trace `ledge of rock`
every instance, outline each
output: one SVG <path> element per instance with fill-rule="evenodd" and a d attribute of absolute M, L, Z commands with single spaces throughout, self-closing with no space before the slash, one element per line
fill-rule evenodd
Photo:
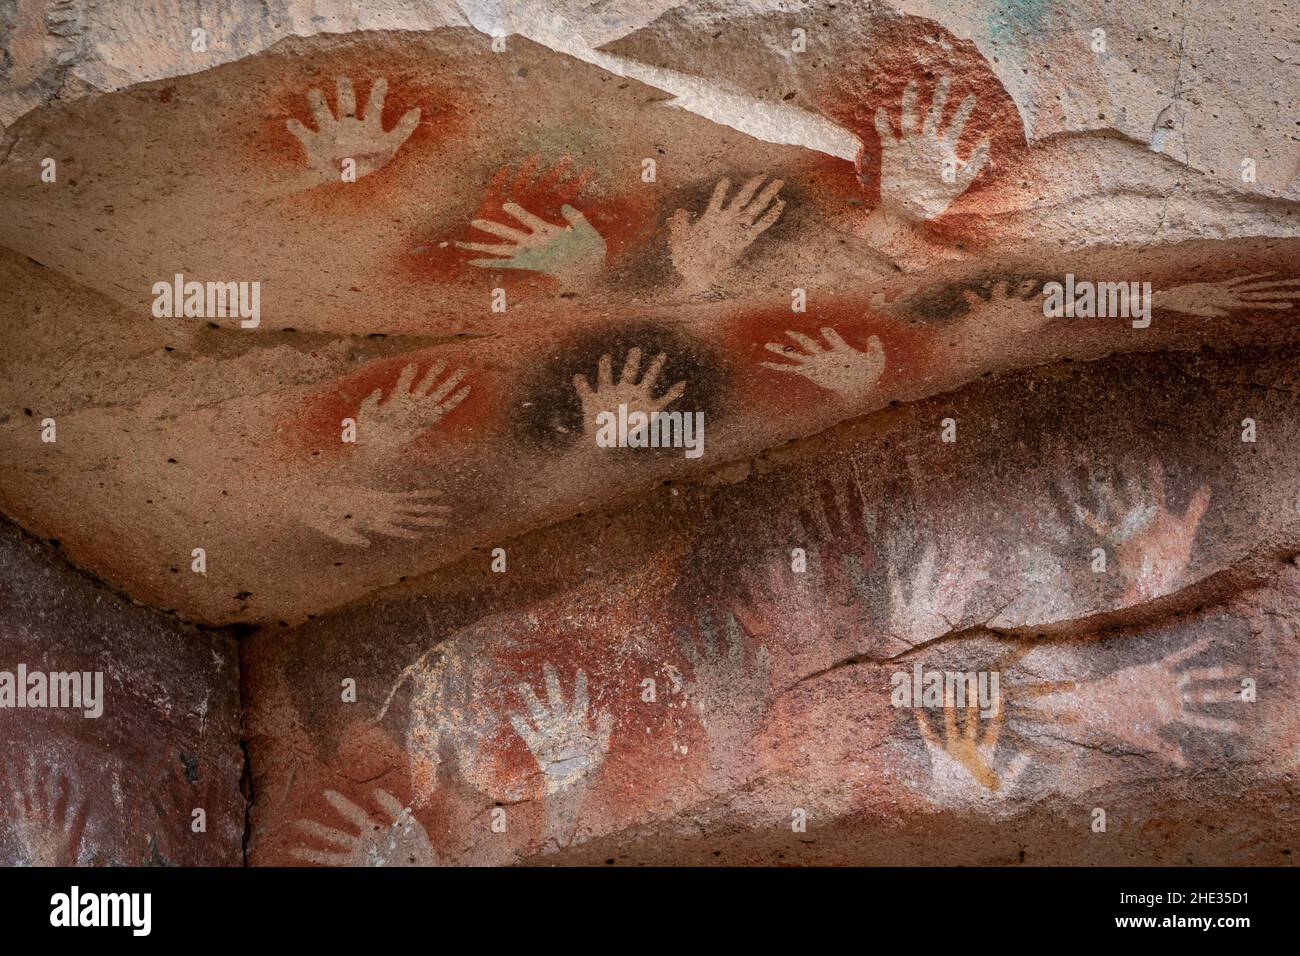
<path fill-rule="evenodd" d="M 12 863 L 334 865 L 621 863 L 1280 864 L 1295 849 L 1300 613 L 1300 165 L 1295 7 L 1177 1 L 788 3 L 763 0 L 312 2 L 0 0 L 0 740 L 5 744 L 0 859 Z"/>

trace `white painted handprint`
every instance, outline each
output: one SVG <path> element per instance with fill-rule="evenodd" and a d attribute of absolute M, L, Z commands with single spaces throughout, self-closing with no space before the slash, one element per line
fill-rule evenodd
<path fill-rule="evenodd" d="M 1060 486 L 1062 493 L 1077 520 L 1112 546 L 1116 558 L 1128 584 L 1124 597 L 1125 603 L 1132 604 L 1160 597 L 1176 591 L 1190 561 L 1191 551 L 1198 527 L 1208 507 L 1212 491 L 1204 484 L 1194 491 L 1182 516 L 1171 513 L 1167 506 L 1163 467 L 1157 459 L 1151 459 L 1145 476 L 1122 474 L 1122 488 L 1105 476 L 1092 474 L 1088 485 L 1097 509 L 1087 508 L 1084 494 L 1072 478 L 1061 479 Z"/>
<path fill-rule="evenodd" d="M 823 327 L 820 331 L 827 344 L 823 346 L 811 337 L 796 331 L 786 331 L 787 336 L 804 350 L 799 352 L 794 347 L 773 342 L 766 343 L 764 348 L 792 361 L 783 363 L 761 362 L 762 367 L 782 372 L 801 375 L 820 387 L 829 390 L 846 399 L 857 400 L 865 397 L 874 388 L 885 368 L 884 350 L 878 338 L 873 335 L 866 341 L 867 351 L 861 351 L 847 344 L 832 327 Z"/>
<path fill-rule="evenodd" d="M 301 521 L 315 530 L 343 544 L 367 548 L 371 544 L 370 536 L 378 535 L 417 540 L 427 534 L 429 529 L 445 526 L 450 507 L 432 502 L 442 493 L 434 491 L 413 491 L 391 492 L 361 487 L 332 487 L 326 489 L 326 495 L 313 501 L 299 496 L 288 500 L 291 507 L 296 507 Z"/>
<path fill-rule="evenodd" d="M 543 704 L 529 684 L 518 684 L 519 693 L 528 715 L 510 714 L 511 723 L 532 754 L 544 776 L 546 794 L 555 794 L 573 787 L 599 767 L 608 751 L 613 719 L 608 710 L 592 711 L 588 697 L 586 672 L 580 669 L 576 673 L 572 700 L 565 699 L 556 669 L 548 662 L 543 665 L 547 702 Z"/>
<path fill-rule="evenodd" d="M 601 412 L 617 413 L 620 404 L 625 404 L 629 413 L 637 411 L 647 414 L 663 410 L 685 392 L 686 381 L 678 381 L 657 397 L 654 394 L 654 386 L 667 360 L 666 353 L 658 353 L 642 375 L 640 371 L 642 351 L 638 346 L 628 351 L 618 382 L 614 381 L 612 375 L 612 354 L 604 354 L 598 361 L 596 388 L 593 390 L 586 375 L 574 375 L 573 383 L 582 405 L 584 432 L 592 436 L 598 428 L 597 417 Z"/>
<path fill-rule="evenodd" d="M 325 799 L 358 831 L 353 833 L 306 819 L 297 820 L 297 825 L 304 833 L 331 847 L 329 851 L 299 846 L 292 851 L 294 856 L 317 865 L 341 867 L 433 866 L 438 864 L 438 857 L 423 826 L 414 817 L 410 808 L 404 806 L 389 792 L 376 787 L 372 796 L 387 818 L 387 822 L 377 815 L 373 817 L 342 794 L 332 790 L 324 791 Z"/>
<path fill-rule="evenodd" d="M 1071 726 L 1123 742 L 1126 748 L 1158 757 L 1180 768 L 1188 764 L 1180 745 L 1161 735 L 1180 726 L 1221 734 L 1238 734 L 1242 728 L 1238 721 L 1190 710 L 1191 706 L 1240 703 L 1243 669 L 1235 665 L 1182 668 L 1187 662 L 1201 654 L 1210 644 L 1206 637 L 1160 660 L 1119 669 L 1096 680 L 1030 684 L 1019 692 L 1035 703 L 1014 708 L 1016 721 L 1050 724 L 1062 735 Z M 1055 654 L 1055 649 L 1045 649 L 1024 655 L 1023 662 L 1034 669 L 1036 656 Z"/>
<path fill-rule="evenodd" d="M 337 118 L 330 110 L 321 91 L 313 88 L 306 94 L 318 129 L 312 130 L 295 119 L 286 121 L 287 128 L 302 144 L 311 168 L 323 176 L 336 180 L 342 177 L 344 160 L 350 159 L 355 162 L 355 174 L 358 179 L 387 165 L 419 124 L 421 110 L 417 106 L 406 112 L 390 131 L 382 130 L 382 116 L 388 81 L 382 77 L 373 81 L 363 117 L 358 117 L 355 91 L 348 76 L 338 76 L 337 81 Z"/>
<path fill-rule="evenodd" d="M 456 242 L 458 248 L 487 254 L 489 258 L 470 259 L 468 263 L 479 268 L 525 270 L 575 278 L 588 278 L 600 272 L 605 262 L 606 242 L 579 210 L 565 203 L 560 211 L 567 225 L 561 226 L 548 222 L 511 200 L 502 205 L 502 211 L 515 220 L 516 225 L 507 225 L 492 220 L 476 218 L 470 223 L 475 229 L 492 235 L 503 241 L 495 243 Z"/>
<path fill-rule="evenodd" d="M 1260 273 L 1228 280 L 1183 284 L 1164 290 L 1156 290 L 1153 297 L 1153 308 L 1206 317 L 1222 317 L 1237 309 L 1278 311 L 1294 308 L 1296 300 L 1300 298 L 1300 279 L 1270 279 L 1275 273 Z"/>
<path fill-rule="evenodd" d="M 418 366 L 415 362 L 404 366 L 386 401 L 382 389 L 376 389 L 361 402 L 357 418 L 357 442 L 359 446 L 388 454 L 406 446 L 462 402 L 470 391 L 470 385 L 455 389 L 466 373 L 464 369 L 456 369 L 439 384 L 438 380 L 445 368 L 445 362 L 437 361 L 432 364 L 421 380 L 413 385 Z"/>
<path fill-rule="evenodd" d="M 47 767 L 29 763 L 23 773 L 23 780 L 12 789 L 13 828 L 19 854 L 16 864 L 21 866 L 44 867 L 70 866 L 78 864 L 80 846 L 86 825 L 87 809 L 85 802 L 79 802 L 74 786 L 68 777 Z"/>
<path fill-rule="evenodd" d="M 723 177 L 716 185 L 707 207 L 696 220 L 686 209 L 677 209 L 668 221 L 670 254 L 674 267 L 683 280 L 685 290 L 691 293 L 707 291 L 719 275 L 734 265 L 749 246 L 780 217 L 786 203 L 776 196 L 784 184 L 782 180 L 774 180 L 758 192 L 766 176 L 752 177 L 741 186 L 730 203 L 726 202 L 731 180 Z"/>
<path fill-rule="evenodd" d="M 918 85 L 915 80 L 908 82 L 902 97 L 900 127 L 896 136 L 887 112 L 882 106 L 875 112 L 875 124 L 882 150 L 880 175 L 881 203 L 885 210 L 910 221 L 926 221 L 938 217 L 967 189 L 989 160 L 989 142 L 984 138 L 963 163 L 955 152 L 967 122 L 978 102 L 975 94 L 966 96 L 945 127 L 940 131 L 952 78 L 944 74 L 937 83 L 929 109 L 922 122 L 917 107 Z"/>

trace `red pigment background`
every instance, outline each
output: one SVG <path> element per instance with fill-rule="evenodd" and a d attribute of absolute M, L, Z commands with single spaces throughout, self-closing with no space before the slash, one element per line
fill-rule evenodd
<path fill-rule="evenodd" d="M 935 22 L 913 16 L 883 25 L 873 37 L 867 60 L 845 67 L 817 96 L 819 109 L 858 137 L 862 144 L 856 162 L 857 174 L 864 197 L 872 208 L 880 203 L 880 141 L 875 128 L 875 109 L 884 107 L 896 133 L 901 125 L 901 98 L 910 79 L 918 80 L 917 109 L 923 119 L 940 76 L 949 75 L 951 84 L 943 122 L 948 120 L 967 94 L 976 94 L 977 102 L 956 148 L 959 159 L 965 160 L 981 139 L 989 138 L 989 162 L 968 188 L 945 213 L 925 226 L 934 239 L 951 243 L 977 244 L 985 235 L 984 216 L 989 193 L 996 190 L 998 181 L 1018 165 L 1018 157 L 1026 148 L 1022 121 L 1014 102 L 973 43 L 955 38 Z"/>
<path fill-rule="evenodd" d="M 484 424 L 493 419 L 501 398 L 500 388 L 493 378 L 464 355 L 438 347 L 369 363 L 355 374 L 338 380 L 310 395 L 298 406 L 288 433 L 290 446 L 303 452 L 320 451 L 335 454 L 349 453 L 355 447 L 340 441 L 342 418 L 356 418 L 361 402 L 376 389 L 382 389 L 386 403 L 404 365 L 416 363 L 419 368 L 413 382 L 418 383 L 434 361 L 442 361 L 446 365 L 438 381 L 442 381 L 457 368 L 465 368 L 467 374 L 452 392 L 469 385 L 471 391 L 460 403 L 410 445 L 411 451 L 418 454 L 425 445 L 445 445 L 450 442 L 466 443 L 485 432 Z"/>
<path fill-rule="evenodd" d="M 554 666 L 566 701 L 572 701 L 578 669 L 586 671 L 592 728 L 601 709 L 610 710 L 612 727 L 609 752 L 591 780 L 598 785 L 597 804 L 616 806 L 633 817 L 660 798 L 665 789 L 683 786 L 704 752 L 702 731 L 692 713 L 667 706 L 681 701 L 669 693 L 670 683 L 662 665 L 664 661 L 684 662 L 670 627 L 663 626 L 662 610 L 653 607 L 640 611 L 641 642 L 636 646 L 622 646 L 614 654 L 587 625 L 574 625 L 565 606 L 548 603 L 531 608 L 534 626 L 522 628 L 509 640 L 496 643 L 482 661 L 493 672 L 491 699 L 480 703 L 487 712 L 502 716 L 489 746 L 498 778 L 504 786 L 531 780 L 539 797 L 542 779 L 535 759 L 504 714 L 529 714 L 517 685 L 527 684 L 545 706 L 547 699 L 543 664 Z M 612 632 L 626 632 L 637 626 L 624 612 L 609 606 L 604 614 L 592 607 L 591 618 L 600 618 Z M 695 761 L 665 759 L 668 738 L 689 741 Z M 671 587 L 669 572 L 662 568 L 653 577 L 664 590 L 655 589 L 644 599 L 657 603 Z M 658 700 L 654 704 L 640 701 L 640 682 L 648 676 L 656 679 Z M 661 784 L 648 793 L 640 786 L 647 765 L 654 765 Z M 685 724 L 680 734 L 672 727 L 678 719 Z"/>
<path fill-rule="evenodd" d="M 504 241 L 470 226 L 469 218 L 482 218 L 515 228 L 519 225 L 501 209 L 504 202 L 513 201 L 546 221 L 562 226 L 567 225 L 560 208 L 566 204 L 578 209 L 605 240 L 607 269 L 652 236 L 656 220 L 654 204 L 646 189 L 604 196 L 592 196 L 593 168 L 575 166 L 568 155 L 551 164 L 534 154 L 515 166 L 504 166 L 493 176 L 476 211 L 451 235 L 414 237 L 399 260 L 398 269 L 409 277 L 444 283 L 498 280 L 508 289 L 536 288 L 546 290 L 557 284 L 556 278 L 524 270 L 495 270 L 469 265 L 471 259 L 492 258 L 490 254 L 456 248 L 455 242 L 495 243 Z"/>
<path fill-rule="evenodd" d="M 922 327 L 905 324 L 873 314 L 864 298 L 821 301 L 811 299 L 808 313 L 792 313 L 787 305 L 743 310 L 726 319 L 724 335 L 730 352 L 748 372 L 735 378 L 740 401 L 750 400 L 765 407 L 799 407 L 824 404 L 827 392 L 799 374 L 781 372 L 761 367 L 759 363 L 790 361 L 765 348 L 767 342 L 796 346 L 785 333 L 789 330 L 800 332 L 825 345 L 820 328 L 830 326 L 851 346 L 863 352 L 871 335 L 878 336 L 885 353 L 886 366 L 875 389 L 882 394 L 894 394 L 911 380 L 914 370 L 932 368 L 936 355 L 936 334 Z"/>
<path fill-rule="evenodd" d="M 262 134 L 255 150 L 262 165 L 298 169 L 307 168 L 307 156 L 301 143 L 285 126 L 291 117 L 311 129 L 318 128 L 306 95 L 312 87 L 321 91 L 330 110 L 338 116 L 336 77 L 348 76 L 353 84 L 359 112 L 363 117 L 374 79 L 385 77 L 388 85 L 383 112 L 382 128 L 390 131 L 407 111 L 418 106 L 422 114 L 414 131 L 381 172 L 391 172 L 426 155 L 434 148 L 465 137 L 475 108 L 469 97 L 436 84 L 426 65 L 419 65 L 399 59 L 379 62 L 342 56 L 309 71 L 305 62 L 287 76 L 263 106 Z M 342 200 L 352 207 L 404 201 L 401 176 L 373 174 L 364 176 L 351 183 L 336 182 L 323 184 L 295 198 L 323 213 L 334 211 Z"/>

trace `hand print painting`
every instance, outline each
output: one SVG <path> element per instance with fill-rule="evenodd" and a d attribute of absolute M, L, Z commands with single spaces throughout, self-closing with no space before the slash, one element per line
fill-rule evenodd
<path fill-rule="evenodd" d="M 1131 913 L 1117 893 L 1246 893 L 1245 880 L 1300 860 L 1300 164 L 1295 3 L 961 0 L 952 3 L 722 0 L 551 0 L 392 2 L 0 0 L 0 862 L 11 868 L 168 868 L 174 881 L 154 897 L 155 936 L 180 912 L 167 891 L 244 926 L 259 906 L 301 946 L 325 925 L 404 928 L 441 905 L 496 935 L 635 907 L 612 874 L 607 904 L 568 884 L 561 868 L 675 867 L 669 934 L 700 867 L 866 867 L 868 909 L 935 926 L 949 911 L 930 882 L 982 867 L 960 895 L 1055 936 L 1130 916 L 1190 920 L 1250 917 L 1231 903 L 1172 901 Z M 45 894 L 136 892 L 75 873 Z M 407 869 L 488 869 L 433 886 Z M 185 882 L 218 867 L 236 870 L 227 891 Z M 544 867 L 544 889 L 506 886 Z"/>

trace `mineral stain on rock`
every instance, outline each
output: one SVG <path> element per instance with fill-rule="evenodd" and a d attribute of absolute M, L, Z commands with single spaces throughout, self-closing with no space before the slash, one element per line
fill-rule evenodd
<path fill-rule="evenodd" d="M 954 4 L 917 16 L 868 4 L 514 4 L 501 37 L 486 4 L 410 4 L 302 18 L 291 3 L 216 5 L 196 35 L 172 10 L 38 0 L 0 6 L 0 655 L 0 862 L 20 865 L 1011 864 L 1287 864 L 1296 842 L 1300 651 L 1299 195 L 1294 179 L 1293 8 L 1278 8 L 1263 25 L 1237 0 L 1162 22 L 1131 4 Z M 601 421 L 654 412 L 703 420 L 701 455 L 601 438 Z M 205 301 L 178 317 L 151 292 L 183 276 L 215 289 L 258 288 L 258 326 Z M 1056 287 L 1141 290 L 1143 324 L 1114 290 L 1073 316 L 1048 308 Z"/>
<path fill-rule="evenodd" d="M 665 412 L 703 413 L 707 427 L 716 423 L 723 406 L 728 374 L 725 365 L 714 348 L 664 323 L 626 322 L 577 330 L 540 357 L 536 373 L 521 391 L 520 414 L 515 428 L 527 444 L 540 449 L 572 448 L 591 439 L 592 424 L 585 422 L 583 401 L 575 380 L 580 377 L 599 395 L 603 388 L 609 397 L 602 410 L 617 411 L 619 397 L 630 401 L 629 409 L 648 411 L 680 383 L 681 395 L 662 408 Z M 639 454 L 664 453 L 669 449 L 629 449 Z"/>

